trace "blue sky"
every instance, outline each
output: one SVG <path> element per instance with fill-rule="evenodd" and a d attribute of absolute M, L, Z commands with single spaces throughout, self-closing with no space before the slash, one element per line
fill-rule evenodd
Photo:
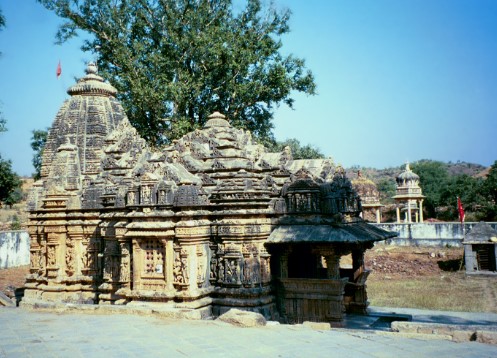
<path fill-rule="evenodd" d="M 305 58 L 307 67 L 313 71 L 318 87 L 316 96 L 295 95 L 295 110 L 282 106 L 275 113 L 274 124 L 276 139 L 297 138 L 304 144 L 310 143 L 320 148 L 323 153 L 346 167 L 357 165 L 383 168 L 421 159 L 431 159 L 454 162 L 458 160 L 491 165 L 497 158 L 497 0 L 377 0 L 373 1 L 333 0 L 275 0 L 276 7 L 292 9 L 293 14 L 290 22 L 291 32 L 283 38 L 283 52 Z M 14 171 L 22 175 L 32 174 L 30 139 L 32 130 L 49 127 L 63 101 L 67 98 L 66 89 L 82 76 L 86 64 L 93 56 L 79 51 L 80 39 L 72 40 L 61 46 L 54 45 L 54 38 L 60 19 L 33 0 L 0 0 L 0 5 L 8 25 L 0 34 L 0 97 L 2 112 L 7 121 L 8 132 L 0 134 L 0 152 L 3 158 L 12 159 Z M 62 77 L 57 81 L 55 73 L 59 59 L 62 64 Z"/>

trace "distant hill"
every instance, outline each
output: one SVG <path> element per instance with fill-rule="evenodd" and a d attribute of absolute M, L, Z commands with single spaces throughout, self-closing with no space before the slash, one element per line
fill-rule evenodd
<path fill-rule="evenodd" d="M 395 181 L 395 178 L 405 169 L 405 164 L 400 165 L 400 166 L 381 169 L 366 167 L 354 166 L 346 169 L 347 175 L 350 179 L 356 178 L 359 170 L 363 176 L 370 179 L 377 184 L 383 179 L 386 180 L 391 180 Z M 488 172 L 490 168 L 479 164 L 458 161 L 455 163 L 452 162 L 444 163 L 450 176 L 455 176 L 464 174 L 475 177 L 485 176 Z M 418 162 L 432 161 L 424 159 Z"/>
<path fill-rule="evenodd" d="M 489 168 L 479 164 L 463 162 L 459 162 L 453 163 L 451 162 L 447 163 L 447 168 L 450 175 L 460 175 L 464 174 L 475 177 L 480 176 L 483 172 L 488 172 Z"/>
<path fill-rule="evenodd" d="M 357 177 L 359 170 L 362 176 L 371 180 L 376 184 L 380 194 L 380 200 L 382 204 L 387 205 L 384 211 L 392 210 L 393 207 L 389 207 L 395 202 L 391 197 L 395 195 L 396 183 L 396 178 L 405 168 L 405 163 L 396 167 L 392 167 L 381 169 L 366 167 L 354 166 L 346 169 L 347 175 L 351 180 Z M 438 161 L 426 160 L 421 160 L 410 164 L 413 166 L 418 163 L 436 162 L 441 164 L 447 171 L 449 177 L 463 175 L 463 174 L 474 177 L 486 177 L 490 169 L 480 164 L 461 162 L 459 161 L 455 163 L 451 162 L 446 163 Z M 425 195 L 430 194 L 425 191 L 424 190 Z"/>

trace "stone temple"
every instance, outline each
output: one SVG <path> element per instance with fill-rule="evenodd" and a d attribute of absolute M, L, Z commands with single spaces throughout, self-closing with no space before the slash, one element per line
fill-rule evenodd
<path fill-rule="evenodd" d="M 29 196 L 30 271 L 22 304 L 52 303 L 57 304 L 71 303 L 154 307 L 193 313 L 198 318 L 215 317 L 232 308 L 260 312 L 267 318 L 292 323 L 308 320 L 341 323 L 346 311 L 365 312 L 367 306 L 366 279 L 369 272 L 364 266 L 364 252 L 377 241 L 389 238 L 392 234 L 369 225 L 360 218 L 361 201 L 341 167 L 335 165 L 331 159 L 293 160 L 290 149 L 272 154 L 253 139 L 249 132 L 231 126 L 228 119 L 219 113 L 213 113 L 202 128 L 187 134 L 161 150 L 151 149 L 130 124 L 123 109 L 115 97 L 117 91 L 99 76 L 95 65 L 89 64 L 84 77 L 68 89 L 69 99 L 63 104 L 50 129 L 42 160 L 41 180 L 36 183 Z M 340 268 L 340 257 L 349 254 L 352 258 L 352 267 Z"/>

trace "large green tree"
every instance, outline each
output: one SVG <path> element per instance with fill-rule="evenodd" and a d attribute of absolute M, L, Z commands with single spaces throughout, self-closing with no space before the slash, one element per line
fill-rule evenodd
<path fill-rule="evenodd" d="M 310 144 L 302 145 L 298 139 L 293 138 L 284 140 L 283 142 L 271 142 L 265 143 L 269 150 L 275 152 L 283 151 L 288 146 L 291 150 L 293 159 L 319 159 L 324 158 L 324 154 L 320 150 L 320 149 Z"/>
<path fill-rule="evenodd" d="M 486 177 L 482 187 L 483 194 L 486 199 L 485 203 L 482 208 L 483 215 L 482 219 L 492 221 L 497 221 L 497 161 L 495 161 L 491 167 L 487 176 Z"/>
<path fill-rule="evenodd" d="M 484 180 L 481 178 L 477 178 L 464 174 L 451 176 L 440 189 L 439 196 L 440 199 L 439 204 L 440 209 L 437 216 L 439 219 L 448 220 L 457 220 L 459 215 L 457 208 L 457 198 L 460 197 L 466 212 L 466 217 L 468 221 L 472 221 L 481 219 L 481 212 L 482 206 L 486 204 L 486 199 L 482 190 L 484 185 Z"/>
<path fill-rule="evenodd" d="M 0 111 L 0 133 L 6 131 L 6 121 L 1 110 Z M 0 7 L 0 31 L 2 31 L 5 26 L 5 18 L 1 9 Z M 1 56 L 1 51 L 0 54 Z"/>
<path fill-rule="evenodd" d="M 21 182 L 19 178 L 12 170 L 11 165 L 11 160 L 3 160 L 0 154 L 0 208 L 2 203 L 6 203 L 7 205 L 11 205 L 20 200 L 19 194 L 21 185 Z M 6 121 L 3 117 L 1 110 L 0 113 L 0 133 L 7 131 L 6 125 Z M 3 15 L 1 8 L 0 10 L 0 32 L 5 26 L 5 19 Z"/>
<path fill-rule="evenodd" d="M 231 0 L 37 0 L 44 6 L 66 20 L 58 30 L 57 39 L 60 44 L 76 35 L 79 29 L 92 35 L 83 45 L 83 50 L 97 52 L 99 71 L 119 90 L 119 97 L 132 123 L 145 138 L 154 144 L 165 143 L 203 125 L 211 112 L 219 111 L 227 115 L 235 126 L 251 130 L 258 139 L 265 140 L 272 139 L 272 118 L 274 107 L 282 103 L 293 106 L 292 90 L 314 95 L 315 85 L 312 73 L 305 68 L 304 60 L 292 55 L 284 56 L 281 52 L 281 36 L 290 31 L 288 24 L 290 11 L 278 11 L 271 7 L 263 7 L 260 0 L 247 0 L 244 9 L 234 11 Z"/>
<path fill-rule="evenodd" d="M 449 180 L 449 175 L 446 164 L 440 161 L 426 160 L 421 160 L 411 164 L 411 167 L 414 172 L 420 176 L 420 185 L 426 198 L 424 202 L 424 206 L 427 217 L 435 218 L 437 214 L 436 211 L 441 204 L 441 199 L 440 197 L 442 189 L 446 186 Z"/>
<path fill-rule="evenodd" d="M 32 163 L 35 169 L 35 174 L 34 172 L 33 177 L 36 181 L 41 178 L 41 168 L 43 151 L 46 143 L 48 132 L 47 130 L 33 130 L 31 140 L 31 147 L 34 152 L 32 160 Z"/>
<path fill-rule="evenodd" d="M 22 183 L 19 177 L 14 173 L 12 169 L 10 160 L 5 160 L 0 156 L 0 208 L 2 203 L 4 203 L 10 206 L 16 202 L 20 201 L 21 197 L 17 194 L 19 194 Z"/>

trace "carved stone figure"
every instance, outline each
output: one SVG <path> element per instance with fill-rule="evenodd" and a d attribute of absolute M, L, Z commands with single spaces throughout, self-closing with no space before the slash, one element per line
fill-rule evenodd
<path fill-rule="evenodd" d="M 66 266 L 66 271 L 69 276 L 71 276 L 74 272 L 74 246 L 72 242 L 68 239 L 66 241 L 66 252 L 65 256 Z"/>
<path fill-rule="evenodd" d="M 51 267 L 55 266 L 56 262 L 56 256 L 55 252 L 56 250 L 55 246 L 51 245 L 50 245 L 48 246 L 47 247 L 47 265 Z"/>
<path fill-rule="evenodd" d="M 174 278 L 174 282 L 177 283 L 184 283 L 185 280 L 184 279 L 183 273 L 182 264 L 180 257 L 176 257 L 175 260 L 173 270 Z"/>

